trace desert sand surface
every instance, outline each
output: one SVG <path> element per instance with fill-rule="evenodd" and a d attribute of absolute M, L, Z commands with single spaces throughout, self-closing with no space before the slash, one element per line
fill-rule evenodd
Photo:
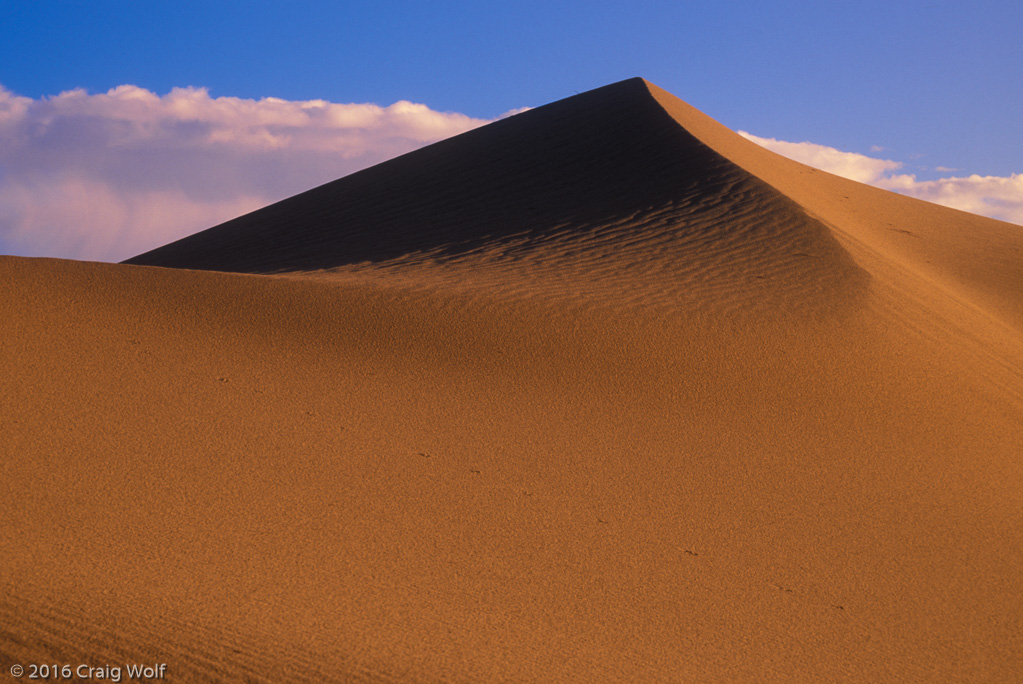
<path fill-rule="evenodd" d="M 811 169 L 763 150 L 648 82 L 634 78 L 519 114 L 358 173 L 119 264 L 0 257 L 0 665 L 165 663 L 173 681 L 1021 681 L 1023 673 L 1023 228 L 902 197 Z"/>

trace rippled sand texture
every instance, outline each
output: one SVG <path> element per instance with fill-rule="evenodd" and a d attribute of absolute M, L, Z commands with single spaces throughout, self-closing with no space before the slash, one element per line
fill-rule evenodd
<path fill-rule="evenodd" d="M 166 662 L 173 681 L 236 679 L 378 681 L 1021 680 L 1023 672 L 1023 228 L 902 197 L 816 171 L 757 147 L 650 83 L 634 78 L 526 112 L 360 172 L 119 264 L 0 257 L 0 664 Z"/>

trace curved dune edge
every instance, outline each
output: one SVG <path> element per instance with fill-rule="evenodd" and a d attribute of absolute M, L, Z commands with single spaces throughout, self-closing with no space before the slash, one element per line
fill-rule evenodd
<path fill-rule="evenodd" d="M 655 85 L 645 82 L 654 99 L 687 131 L 720 154 L 799 204 L 808 214 L 828 224 L 841 244 L 856 255 L 861 265 L 880 259 L 896 264 L 938 288 L 982 307 L 1023 331 L 1023 299 L 1015 295 L 1023 290 L 1023 252 L 1020 245 L 1020 226 L 928 203 L 829 174 L 777 155 L 745 139 Z"/>
<path fill-rule="evenodd" d="M 640 183 L 607 202 L 633 211 L 493 241 L 457 253 L 426 250 L 318 271 L 273 276 L 0 257 L 0 455 L 0 667 L 16 662 L 163 663 L 178 681 L 238 679 L 631 681 L 724 680 L 1014 680 L 1023 672 L 1021 625 L 1023 353 L 1013 292 L 1016 264 L 1004 256 L 1023 241 L 999 223 L 877 192 L 762 152 L 648 83 L 630 83 L 652 93 L 661 111 L 643 108 L 661 146 L 667 135 L 701 164 L 676 202 Z M 897 226 L 923 236 L 915 239 L 874 219 L 889 206 Z M 980 236 L 960 250 L 961 232 Z"/>

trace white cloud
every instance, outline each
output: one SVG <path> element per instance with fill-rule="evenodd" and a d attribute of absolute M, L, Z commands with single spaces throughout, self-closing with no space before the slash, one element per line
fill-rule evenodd
<path fill-rule="evenodd" d="M 947 206 L 1023 225 L 1023 174 L 1016 174 L 1006 177 L 972 175 L 965 177 L 950 177 L 927 181 L 919 181 L 914 174 L 899 174 L 894 172 L 903 167 L 902 163 L 839 150 L 810 142 L 793 143 L 755 136 L 744 131 L 739 131 L 740 135 L 768 149 L 805 164 L 854 180 Z M 939 172 L 950 172 L 955 170 L 937 166 Z"/>
<path fill-rule="evenodd" d="M 515 108 L 504 113 L 498 116 L 497 119 L 504 119 L 524 112 L 529 111 L 534 108 L 527 106 Z"/>
<path fill-rule="evenodd" d="M 1023 174 L 1014 174 L 1008 177 L 982 176 L 974 174 L 967 177 L 951 177 L 928 181 L 918 181 L 913 175 L 900 175 L 885 179 L 875 184 L 881 187 L 939 204 L 1023 225 Z"/>
<path fill-rule="evenodd" d="M 844 152 L 831 147 L 808 142 L 793 143 L 770 138 L 762 138 L 740 130 L 740 135 L 774 152 L 816 168 L 860 182 L 873 184 L 901 167 L 901 163 L 889 160 L 879 159 L 856 153 Z"/>
<path fill-rule="evenodd" d="M 323 101 L 250 100 L 230 97 L 212 98 L 204 88 L 177 88 L 162 96 L 132 85 L 123 85 L 99 95 L 76 90 L 41 99 L 22 98 L 0 87 L 0 253 L 117 261 L 411 150 L 487 123 L 458 113 L 436 112 L 424 105 L 403 101 L 384 107 L 371 104 L 340 104 Z"/>

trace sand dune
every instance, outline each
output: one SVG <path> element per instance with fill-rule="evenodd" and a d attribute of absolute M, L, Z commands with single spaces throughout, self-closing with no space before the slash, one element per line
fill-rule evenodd
<path fill-rule="evenodd" d="M 761 149 L 644 80 L 633 79 L 547 105 L 393 160 L 119 264 L 0 257 L 0 483 L 0 665 L 37 662 L 108 664 L 165 661 L 174 680 L 505 681 L 1019 680 L 1023 675 L 1023 301 L 1023 228 L 908 199 L 810 169 Z"/>

